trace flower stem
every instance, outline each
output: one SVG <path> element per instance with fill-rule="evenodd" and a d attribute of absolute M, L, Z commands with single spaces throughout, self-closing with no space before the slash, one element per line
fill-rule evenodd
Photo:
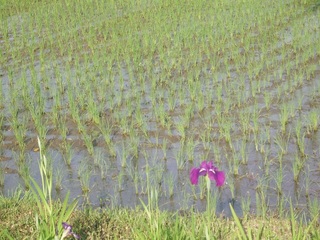
<path fill-rule="evenodd" d="M 211 182 L 207 174 L 206 178 L 207 192 L 207 212 L 209 216 L 210 213 L 210 190 Z"/>

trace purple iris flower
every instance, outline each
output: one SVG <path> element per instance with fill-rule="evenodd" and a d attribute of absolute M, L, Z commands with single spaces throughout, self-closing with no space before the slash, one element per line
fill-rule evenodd
<path fill-rule="evenodd" d="M 192 168 L 190 174 L 190 180 L 193 185 L 194 185 L 198 184 L 198 180 L 199 176 L 209 176 L 207 177 L 211 180 L 215 180 L 216 182 L 216 186 L 218 186 L 218 187 L 223 185 L 225 180 L 225 175 L 223 171 L 218 171 L 218 168 L 214 166 L 212 161 L 203 161 L 200 166 L 200 168 Z"/>
<path fill-rule="evenodd" d="M 65 239 L 64 238 L 72 235 L 74 238 L 79 239 L 80 239 L 80 236 L 79 236 L 73 232 L 72 231 L 72 226 L 65 222 L 62 222 L 62 224 L 64 231 L 62 236 L 61 239 Z"/>

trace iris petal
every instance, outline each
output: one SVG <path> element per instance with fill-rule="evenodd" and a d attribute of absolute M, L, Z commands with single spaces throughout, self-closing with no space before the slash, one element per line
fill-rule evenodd
<path fill-rule="evenodd" d="M 211 181 L 216 180 L 216 176 L 215 178 L 216 172 L 212 169 L 211 168 L 208 172 L 208 176 Z"/>
<path fill-rule="evenodd" d="M 216 182 L 216 186 L 218 186 L 218 187 L 223 185 L 225 181 L 225 175 L 223 171 L 216 171 L 216 174 L 214 174 L 214 179 Z"/>
<path fill-rule="evenodd" d="M 190 180 L 193 185 L 199 184 L 198 183 L 198 181 L 200 168 L 193 168 L 190 173 Z"/>
<path fill-rule="evenodd" d="M 207 169 L 205 168 L 200 168 L 198 175 L 201 176 L 206 176 L 207 174 Z"/>
<path fill-rule="evenodd" d="M 207 162 L 208 161 L 203 161 L 200 165 L 200 169 L 204 168 L 205 169 L 208 171 L 209 170 L 209 166 Z"/>

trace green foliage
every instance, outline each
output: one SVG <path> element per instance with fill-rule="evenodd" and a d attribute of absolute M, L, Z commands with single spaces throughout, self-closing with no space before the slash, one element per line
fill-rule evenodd
<path fill-rule="evenodd" d="M 61 236 L 63 231 L 62 222 L 67 222 L 77 205 L 77 200 L 74 200 L 70 205 L 69 200 L 69 191 L 64 200 L 58 209 L 56 205 L 53 204 L 51 196 L 52 186 L 52 179 L 51 172 L 48 172 L 48 163 L 46 158 L 42 151 L 40 139 L 38 137 L 38 143 L 40 150 L 40 157 L 39 168 L 41 177 L 42 189 L 38 184 L 31 176 L 30 178 L 32 195 L 36 203 L 38 208 L 38 212 L 35 217 L 37 232 L 33 234 L 35 238 L 40 240 L 53 239 L 57 239 L 57 234 Z"/>

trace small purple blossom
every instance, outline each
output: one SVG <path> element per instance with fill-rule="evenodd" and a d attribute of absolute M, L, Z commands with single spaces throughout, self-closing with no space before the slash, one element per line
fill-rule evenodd
<path fill-rule="evenodd" d="M 65 222 L 62 222 L 62 224 L 64 231 L 62 236 L 61 239 L 65 239 L 64 238 L 72 235 L 74 238 L 79 239 L 81 238 L 76 234 L 73 232 L 72 231 L 72 226 Z"/>
<path fill-rule="evenodd" d="M 212 161 L 204 161 L 200 164 L 200 168 L 192 168 L 190 174 L 190 180 L 193 185 L 194 185 L 198 184 L 198 180 L 199 176 L 209 176 L 207 177 L 211 180 L 215 180 L 216 182 L 216 186 L 220 187 L 221 186 L 224 184 L 225 180 L 225 175 L 223 171 L 218 171 L 218 168 L 214 166 Z"/>

